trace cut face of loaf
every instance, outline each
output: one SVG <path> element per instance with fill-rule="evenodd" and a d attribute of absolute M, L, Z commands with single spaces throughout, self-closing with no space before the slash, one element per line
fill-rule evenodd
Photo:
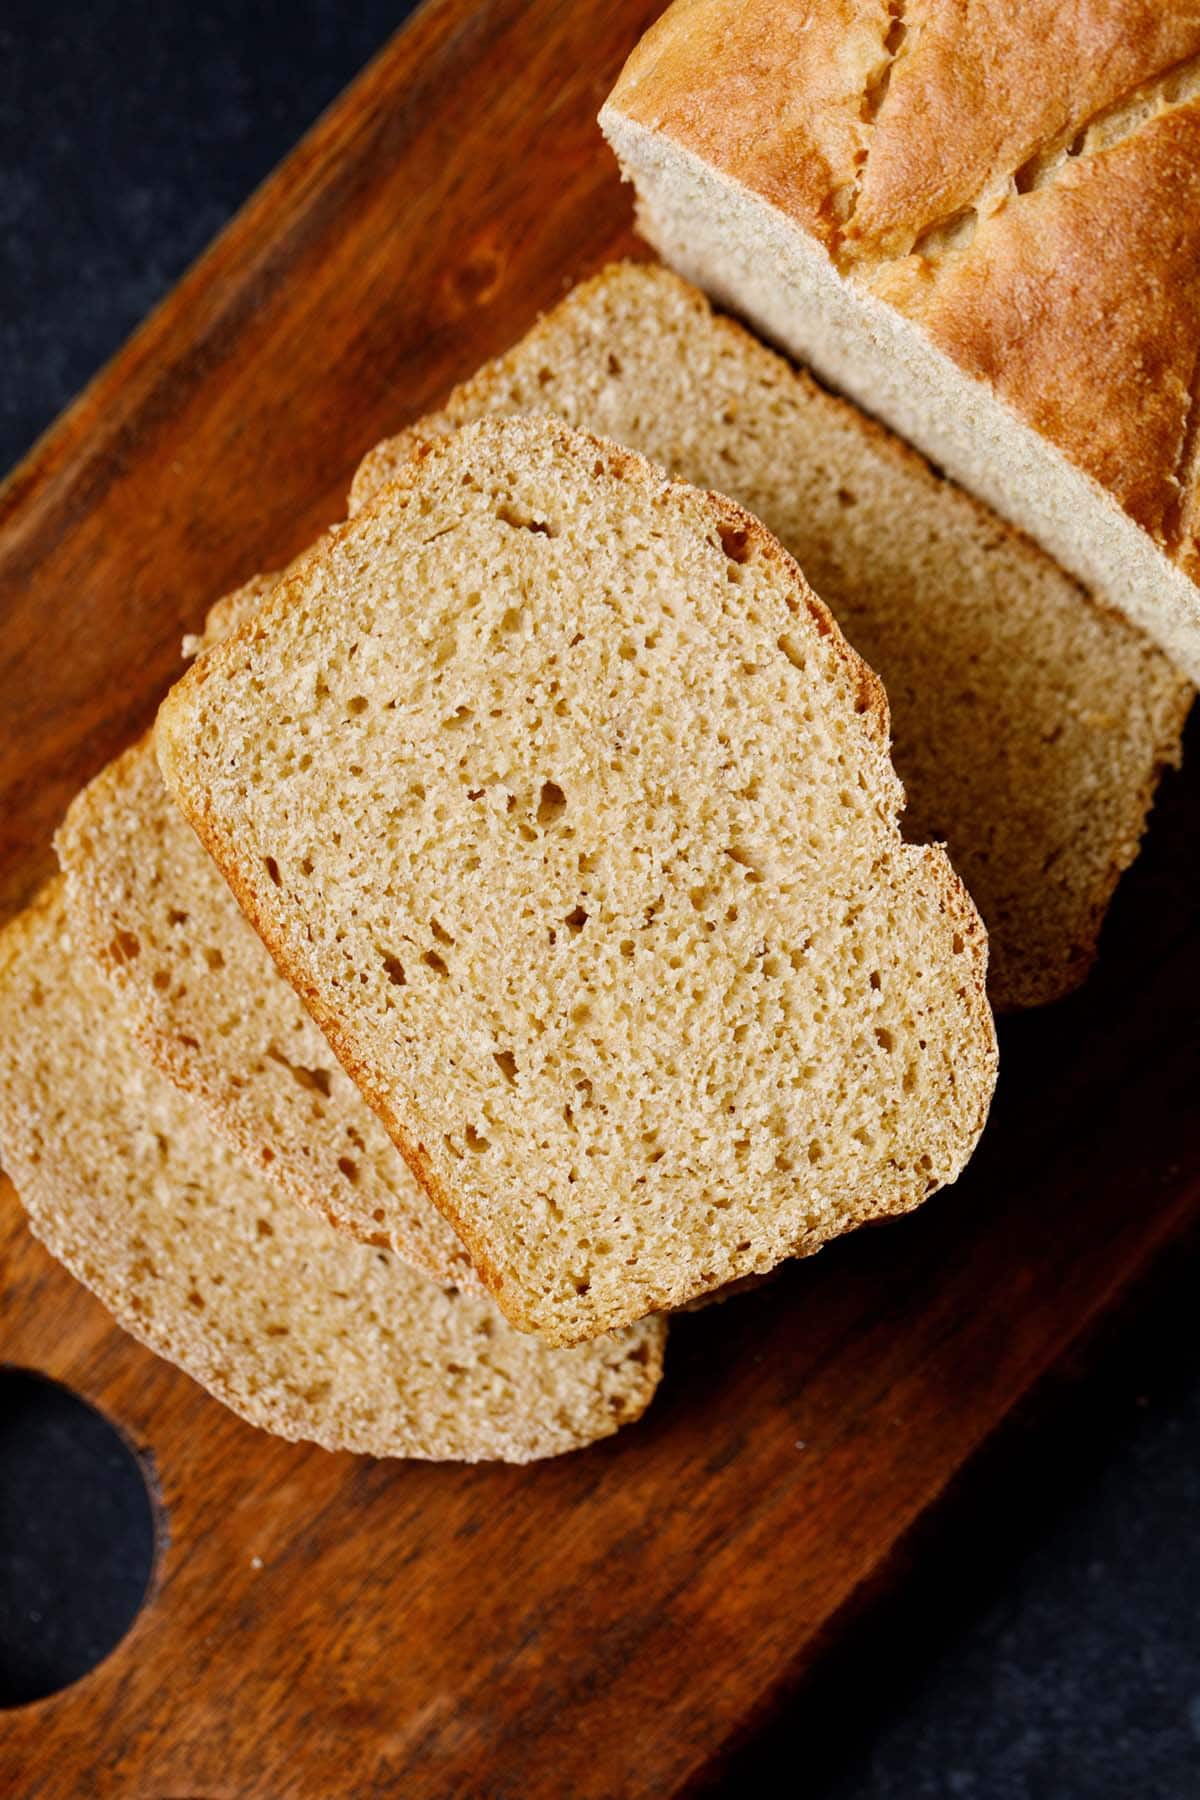
<path fill-rule="evenodd" d="M 1181 731 L 1193 690 L 1152 643 L 1119 615 L 1096 605 L 1033 544 L 931 469 L 904 445 L 711 309 L 698 291 L 658 266 L 613 266 L 575 290 L 514 349 L 453 392 L 444 409 L 368 454 L 354 482 L 352 513 L 409 459 L 416 443 L 488 414 L 551 413 L 639 450 L 689 482 L 726 492 L 767 524 L 798 562 L 853 644 L 883 679 L 891 707 L 894 762 L 907 792 L 906 836 L 944 841 L 989 930 L 989 996 L 999 1009 L 1054 1001 L 1084 978 L 1094 957 L 1100 926 L 1120 873 L 1135 856 L 1160 769 L 1179 760 Z"/>
<path fill-rule="evenodd" d="M 282 1436 L 382 1456 L 521 1462 L 556 1454 L 609 1434 L 644 1410 L 662 1372 L 663 1326 L 655 1320 L 576 1350 L 554 1352 L 511 1330 L 486 1298 L 435 1286 L 388 1255 L 351 1242 L 288 1200 L 216 1142 L 194 1107 L 137 1056 L 106 982 L 70 942 L 60 883 L 0 935 L 0 1130 L 4 1159 L 36 1234 L 134 1336 L 178 1365 L 249 1422 Z"/>
<path fill-rule="evenodd" d="M 213 1130 L 294 1199 L 362 1241 L 386 1247 L 435 1280 L 472 1288 L 479 1285 L 465 1248 L 418 1183 L 245 918 L 224 880 L 165 790 L 149 739 L 117 758 L 75 799 L 56 837 L 74 937 L 102 967 L 120 996 L 131 1032 L 153 1063 L 200 1103 Z M 237 604 L 253 610 L 271 589 L 266 580 L 258 590 L 250 583 L 224 605 L 227 619 Z"/>
<path fill-rule="evenodd" d="M 962 1169 L 985 1119 L 996 1071 L 981 922 L 942 851 L 900 842 L 884 695 L 777 542 L 732 502 L 672 483 L 638 456 L 543 420 L 483 421 L 434 446 L 171 691 L 155 736 L 164 776 L 280 963 L 472 1254 L 509 1318 L 557 1343 L 574 1342 L 804 1252 L 863 1219 L 909 1208 Z"/>
<path fill-rule="evenodd" d="M 1194 7 L 1142 0 L 1070 6 L 1047 0 L 1006 8 L 935 3 L 913 9 L 870 0 L 677 0 L 633 51 L 600 121 L 638 195 L 640 228 L 666 260 L 902 433 L 948 472 L 1028 531 L 1085 584 L 1147 631 L 1193 680 L 1200 678 L 1200 575 L 1196 344 L 1200 337 L 1200 15 Z"/>

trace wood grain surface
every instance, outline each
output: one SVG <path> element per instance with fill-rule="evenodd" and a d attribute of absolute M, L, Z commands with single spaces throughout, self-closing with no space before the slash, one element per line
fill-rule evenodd
<path fill-rule="evenodd" d="M 11 1188 L 0 1186 L 0 1357 L 48 1371 L 103 1407 L 154 1460 L 164 1529 L 156 1584 L 131 1635 L 75 1688 L 0 1719 L 0 1795 L 168 1800 L 365 1796 L 666 1796 L 694 1784 L 812 1665 L 858 1597 L 881 1586 L 902 1544 L 1013 1410 L 1200 1217 L 1198 1134 L 1200 939 L 1193 922 L 1200 781 L 1169 779 L 1144 858 L 1123 885 L 1093 981 L 1067 1004 L 1005 1024 L 1000 1094 L 979 1155 L 962 1181 L 915 1216 L 841 1243 L 757 1293 L 676 1323 L 661 1394 L 644 1421 L 609 1443 L 530 1470 L 379 1464 L 278 1443 L 253 1431 L 113 1329 L 102 1310 L 28 1238 Z M 0 899 L 14 906 L 48 868 L 50 832 L 73 791 L 146 723 L 177 667 L 178 640 L 216 595 L 258 567 L 280 563 L 336 515 L 357 456 L 514 338 L 573 280 L 633 246 L 629 207 L 593 119 L 624 55 L 658 9 L 655 0 L 433 0 L 371 66 L 13 477 L 0 500 Z"/>

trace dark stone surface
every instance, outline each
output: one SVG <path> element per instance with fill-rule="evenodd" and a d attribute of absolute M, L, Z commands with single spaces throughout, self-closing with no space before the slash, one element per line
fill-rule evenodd
<path fill-rule="evenodd" d="M 902 1702 L 828 1789 L 828 1800 L 943 1800 L 1085 1800 L 1183 1800 L 1200 1794 L 1200 1572 L 1193 1533 L 1200 1516 L 1200 1382 L 1194 1365 L 1188 1390 L 1164 1405 L 1145 1395 L 1138 1416 L 1121 1418 L 1123 1440 L 1109 1446 L 1108 1462 L 1088 1470 L 1090 1482 L 1016 1560 L 1001 1591 L 949 1637 L 920 1679 L 901 1673 Z M 976 1548 L 985 1567 L 997 1547 L 985 1537 Z M 1038 1468 L 1026 1467 L 1024 1479 L 1036 1483 Z"/>
<path fill-rule="evenodd" d="M 840 1756 L 825 1759 L 815 1786 L 805 1775 L 810 1716 L 803 1703 L 771 1738 L 782 1778 L 731 1779 L 728 1792 L 802 1792 L 849 1800 L 1200 1800 L 1200 1343 L 1187 1302 L 1174 1298 L 1183 1324 L 1151 1357 L 1140 1393 L 1114 1401 L 1103 1430 L 1077 1462 L 1053 1471 L 1042 1494 L 1039 1460 L 999 1464 L 995 1480 L 1020 1483 L 998 1515 L 1020 1517 L 1018 1532 L 996 1523 L 940 1560 L 937 1534 L 920 1549 L 918 1586 L 911 1583 L 898 1626 L 911 1629 L 911 1652 L 891 1641 L 882 1666 L 867 1645 Z M 405 4 L 341 6 L 330 0 L 222 0 L 222 4 L 135 6 L 127 0 L 4 0 L 0 31 L 0 465 L 10 465 L 121 341 L 406 13 Z M 64 1446 L 44 1467 L 43 1503 L 52 1509 L 69 1458 Z M 97 1623 L 80 1615 L 77 1637 L 46 1648 L 65 1665 Z M 132 1502 L 116 1535 L 132 1554 L 142 1525 Z M 0 1444 L 2 1481 L 14 1466 Z"/>
<path fill-rule="evenodd" d="M 142 5 L 133 0 L 4 0 L 0 7 L 0 443 L 0 468 L 7 469 L 120 344 L 252 191 L 412 9 L 404 0 L 339 5 L 327 0 L 230 0 Z"/>

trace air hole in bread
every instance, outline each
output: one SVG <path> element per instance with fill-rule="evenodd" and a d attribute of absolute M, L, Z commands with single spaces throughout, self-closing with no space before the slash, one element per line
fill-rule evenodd
<path fill-rule="evenodd" d="M 734 565 L 741 566 L 749 562 L 752 555 L 748 534 L 745 528 L 722 524 L 717 528 L 721 547 L 728 560 Z"/>
<path fill-rule="evenodd" d="M 567 803 L 564 791 L 558 784 L 552 781 L 545 781 L 542 786 L 536 816 L 538 825 L 545 827 L 553 824 L 563 813 Z"/>
<path fill-rule="evenodd" d="M 496 516 L 499 521 L 515 528 L 525 530 L 534 534 L 552 538 L 558 535 L 557 529 L 547 521 L 524 514 L 511 505 L 505 504 L 497 509 Z"/>
<path fill-rule="evenodd" d="M 760 882 L 765 878 L 760 858 L 743 846 L 733 845 L 726 850 L 727 857 L 746 871 L 745 880 L 754 883 Z"/>
<path fill-rule="evenodd" d="M 264 865 L 269 878 L 275 886 L 282 887 L 282 881 L 278 863 L 273 856 L 268 855 L 264 859 Z"/>
<path fill-rule="evenodd" d="M 273 1045 L 267 1049 L 266 1054 L 268 1058 L 287 1070 L 299 1085 L 309 1091 L 317 1092 L 328 1099 L 332 1090 L 332 1072 L 320 1067 L 310 1068 L 293 1062 Z"/>
<path fill-rule="evenodd" d="M 445 960 L 438 952 L 431 950 L 424 953 L 422 957 L 422 962 L 433 971 L 441 976 L 445 977 L 449 976 L 449 969 Z"/>
<path fill-rule="evenodd" d="M 406 985 L 406 973 L 402 962 L 395 956 L 388 953 L 381 953 L 381 960 L 389 981 L 394 986 L 402 987 Z"/>

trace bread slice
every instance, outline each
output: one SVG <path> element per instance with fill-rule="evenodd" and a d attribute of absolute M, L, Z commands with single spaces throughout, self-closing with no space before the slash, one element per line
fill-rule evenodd
<path fill-rule="evenodd" d="M 806 1251 L 860 1220 L 909 1208 L 960 1171 L 983 1125 L 996 1073 L 983 926 L 943 851 L 900 842 L 884 693 L 770 533 L 731 501 L 676 484 L 637 455 L 546 420 L 486 420 L 434 445 L 172 690 L 160 712 L 155 741 L 166 780 L 290 979 L 455 1228 L 510 1319 L 556 1343 L 575 1342 Z"/>
<path fill-rule="evenodd" d="M 366 456 L 350 496 L 352 513 L 410 457 L 414 444 L 484 415 L 549 412 L 637 449 L 688 481 L 728 493 L 766 523 L 792 553 L 853 644 L 883 679 L 891 706 L 894 762 L 907 791 L 906 833 L 917 840 L 943 838 L 988 927 L 991 1003 L 1004 1010 L 1053 1001 L 1082 981 L 1094 959 L 1100 927 L 1119 876 L 1135 856 L 1161 769 L 1179 762 L 1181 732 L 1193 691 L 1160 650 L 1121 616 L 1097 605 L 1037 547 L 931 469 L 914 452 L 713 310 L 696 290 L 660 266 L 615 265 L 575 290 L 514 349 L 453 392 L 444 409 Z"/>
<path fill-rule="evenodd" d="M 1193 680 L 1200 679 L 1200 452 L 1196 342 L 1200 336 L 1200 16 L 1195 7 L 1129 0 L 1077 7 L 1041 0 L 1014 7 L 914 7 L 877 0 L 676 0 L 636 47 L 599 118 L 625 173 L 637 185 L 639 228 L 665 259 L 908 438 L 948 472 L 1038 539 L 1065 568 L 1149 633 Z"/>
<path fill-rule="evenodd" d="M 100 964 L 120 995 L 129 1029 L 154 1065 L 199 1102 L 213 1130 L 292 1198 L 364 1242 L 381 1245 L 436 1280 L 474 1289 L 480 1284 L 462 1243 L 426 1195 L 238 907 L 230 890 L 163 786 L 149 737 L 107 766 L 74 801 L 56 837 L 74 939 Z M 268 589 L 240 589 L 241 603 L 253 610 Z M 229 621 L 237 596 L 231 596 L 222 616 Z"/>
<path fill-rule="evenodd" d="M 181 1367 L 249 1422 L 285 1437 L 383 1456 L 522 1462 L 571 1449 L 609 1434 L 643 1412 L 661 1373 L 664 1327 L 656 1320 L 576 1350 L 554 1351 L 510 1329 L 487 1298 L 436 1286 L 385 1253 L 352 1243 L 286 1199 L 216 1142 L 196 1109 L 138 1057 L 107 984 L 70 939 L 60 882 L 0 935 L 0 1142 L 34 1231 L 134 1336 Z"/>

